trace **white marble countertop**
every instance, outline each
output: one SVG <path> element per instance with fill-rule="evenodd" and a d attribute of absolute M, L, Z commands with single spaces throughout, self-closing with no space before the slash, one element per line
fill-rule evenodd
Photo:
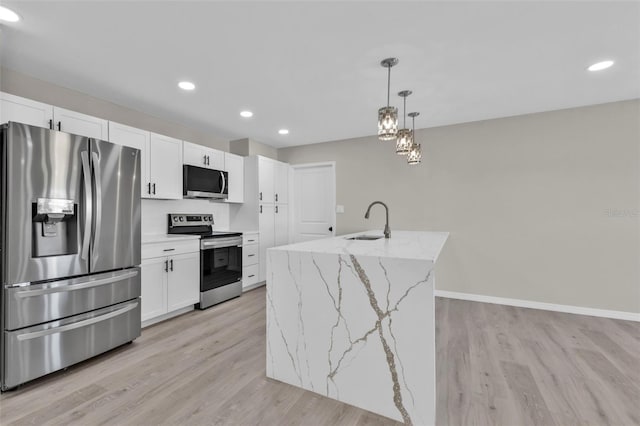
<path fill-rule="evenodd" d="M 382 238 L 375 240 L 347 240 L 348 237 L 360 235 L 371 235 L 384 236 L 381 230 L 368 231 L 299 243 L 271 248 L 269 250 L 295 251 L 304 252 L 336 254 L 347 254 L 378 257 L 436 261 L 449 235 L 448 232 L 401 231 L 391 231 L 391 239 Z"/>
<path fill-rule="evenodd" d="M 169 242 L 193 240 L 199 240 L 201 236 L 197 235 L 180 235 L 158 234 L 144 234 L 141 238 L 142 244 L 156 243 Z"/>

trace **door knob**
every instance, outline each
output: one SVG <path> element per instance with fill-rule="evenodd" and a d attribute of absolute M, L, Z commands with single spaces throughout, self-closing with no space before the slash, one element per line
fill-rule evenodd
<path fill-rule="evenodd" d="M 331 226 L 327 229 L 331 232 L 333 232 L 333 227 Z"/>

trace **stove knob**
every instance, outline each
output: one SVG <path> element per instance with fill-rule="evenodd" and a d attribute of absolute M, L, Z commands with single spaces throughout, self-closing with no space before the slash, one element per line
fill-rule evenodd
<path fill-rule="evenodd" d="M 173 217 L 173 221 L 176 222 L 178 221 L 178 217 Z"/>
<path fill-rule="evenodd" d="M 184 221 L 184 217 L 179 217 L 179 221 L 182 222 Z"/>

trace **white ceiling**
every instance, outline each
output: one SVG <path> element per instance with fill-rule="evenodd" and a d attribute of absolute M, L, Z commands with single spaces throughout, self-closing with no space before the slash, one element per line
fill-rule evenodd
<path fill-rule="evenodd" d="M 410 88 L 415 93 L 408 98 L 408 109 L 422 112 L 415 125 L 421 128 L 640 97 L 640 2 L 392 2 L 186 2 L 148 1 L 138 2 L 2 1 L 22 16 L 22 22 L 3 25 L 3 66 L 131 108 L 233 139 L 247 137 L 279 147 L 364 136 L 375 133 L 377 109 L 386 102 L 386 70 L 379 66 L 380 59 L 395 55 L 401 61 L 392 71 L 392 103 L 401 106 L 397 91 Z M 609 58 L 617 61 L 613 68 L 595 74 L 584 70 L 590 63 Z M 175 84 L 184 79 L 195 82 L 197 89 L 190 93 L 180 91 Z M 255 112 L 253 119 L 242 119 L 238 113 L 245 108 Z M 276 131 L 284 126 L 292 132 L 282 137 Z"/>

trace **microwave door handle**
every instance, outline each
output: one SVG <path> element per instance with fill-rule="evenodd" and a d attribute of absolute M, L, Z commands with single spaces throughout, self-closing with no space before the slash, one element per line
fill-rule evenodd
<path fill-rule="evenodd" d="M 226 185 L 226 179 L 224 173 L 225 172 L 221 172 L 222 180 L 223 180 L 223 184 L 221 193 L 223 194 L 225 193 Z"/>
<path fill-rule="evenodd" d="M 91 229 L 92 217 L 93 210 L 92 207 L 92 194 L 91 173 L 88 154 L 85 150 L 81 154 L 82 167 L 84 186 L 84 204 L 85 202 L 84 211 L 84 225 L 82 246 L 81 253 L 81 259 L 86 260 L 88 259 Z"/>
<path fill-rule="evenodd" d="M 95 216 L 95 229 L 93 237 L 93 242 L 94 246 L 100 239 L 101 227 L 102 199 L 101 176 L 101 170 L 98 153 L 92 152 L 94 176 L 95 182 L 96 193 L 95 202 L 96 209 Z"/>

